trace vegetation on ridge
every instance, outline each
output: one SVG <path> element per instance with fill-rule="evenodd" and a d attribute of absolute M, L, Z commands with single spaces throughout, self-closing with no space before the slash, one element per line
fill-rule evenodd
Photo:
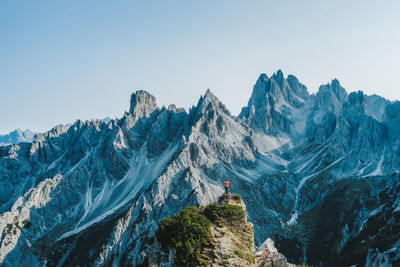
<path fill-rule="evenodd" d="M 239 226 L 245 224 L 245 214 L 242 207 L 236 205 L 211 203 L 211 204 L 207 206 L 204 210 L 204 215 L 219 226 L 225 226 L 223 225 L 232 226 Z"/>
<path fill-rule="evenodd" d="M 174 260 L 176 264 L 181 266 L 194 265 L 199 264 L 201 249 L 209 242 L 211 222 L 204 215 L 200 214 L 198 209 L 195 207 L 187 207 L 178 214 L 171 217 L 167 217 L 162 220 L 156 233 L 156 238 L 161 244 L 163 249 L 174 248 L 176 252 Z"/>
<path fill-rule="evenodd" d="M 178 214 L 171 217 L 167 217 L 162 220 L 156 232 L 156 238 L 161 245 L 163 250 L 166 251 L 171 248 L 176 250 L 174 261 L 178 266 L 191 266 L 204 264 L 201 253 L 203 248 L 210 245 L 211 233 L 211 224 L 214 223 L 220 226 L 228 226 L 238 232 L 245 223 L 245 213 L 241 206 L 226 204 L 219 204 L 213 203 L 203 208 L 187 207 Z M 240 197 L 237 201 L 240 203 Z"/>

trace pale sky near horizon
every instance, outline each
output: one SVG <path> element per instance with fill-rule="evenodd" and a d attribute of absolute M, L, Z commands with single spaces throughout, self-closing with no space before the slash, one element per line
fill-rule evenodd
<path fill-rule="evenodd" d="M 178 1 L 174 0 L 124 1 L 33 1 L 0 1 L 0 133 L 6 133 L 16 128 L 45 131 L 61 123 L 65 124 L 80 119 L 119 117 L 129 108 L 130 93 L 140 89 L 147 90 L 156 97 L 159 106 L 173 104 L 187 109 L 195 104 L 208 87 L 236 116 L 249 99 L 254 84 L 261 73 L 269 75 L 281 68 L 284 75 L 293 74 L 312 92 L 316 92 L 319 86 L 337 78 L 348 92 L 362 90 L 367 94 L 377 94 L 392 100 L 400 100 L 399 74 L 400 70 L 400 0 L 381 1 L 341 0 L 336 1 L 318 0 L 247 1 L 231 0 Z"/>

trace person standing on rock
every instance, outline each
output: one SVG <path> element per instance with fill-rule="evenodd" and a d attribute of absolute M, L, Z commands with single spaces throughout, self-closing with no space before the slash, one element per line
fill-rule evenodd
<path fill-rule="evenodd" d="M 228 193 L 228 188 L 230 181 L 226 180 L 224 181 L 223 182 L 225 186 L 225 193 L 228 194 L 229 192 Z"/>

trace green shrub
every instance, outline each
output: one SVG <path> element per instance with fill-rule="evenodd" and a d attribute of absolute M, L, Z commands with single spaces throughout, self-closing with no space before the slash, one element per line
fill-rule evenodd
<path fill-rule="evenodd" d="M 237 203 L 241 203 L 241 199 L 240 195 L 233 195 L 231 196 L 232 200 L 233 200 Z"/>
<path fill-rule="evenodd" d="M 32 224 L 28 219 L 24 219 L 26 220 L 22 221 L 23 227 L 28 228 L 29 228 L 33 225 Z"/>
<path fill-rule="evenodd" d="M 177 265 L 182 266 L 193 266 L 198 264 L 201 259 L 201 249 L 209 243 L 211 233 L 210 232 L 211 222 L 203 215 L 198 213 L 198 209 L 194 207 L 187 207 L 178 214 L 171 217 L 164 218 L 161 222 L 156 232 L 156 238 L 161 244 L 163 249 L 174 248 L 176 252 L 174 260 Z"/>
<path fill-rule="evenodd" d="M 13 225 L 11 224 L 7 224 L 6 227 L 6 231 L 7 233 L 11 233 L 12 229 L 13 229 Z"/>
<path fill-rule="evenodd" d="M 206 207 L 203 214 L 213 222 L 221 226 L 225 225 L 232 226 L 240 226 L 244 224 L 245 220 L 245 215 L 244 211 L 241 206 L 226 204 L 221 205 L 213 203 Z"/>
<path fill-rule="evenodd" d="M 177 225 L 176 226 L 177 222 L 175 215 L 173 218 L 169 217 L 163 218 L 156 232 L 156 236 L 157 240 L 161 243 L 163 251 L 164 250 L 168 250 L 168 247 L 172 245 L 171 242 L 172 238 L 176 236 L 178 226 Z"/>

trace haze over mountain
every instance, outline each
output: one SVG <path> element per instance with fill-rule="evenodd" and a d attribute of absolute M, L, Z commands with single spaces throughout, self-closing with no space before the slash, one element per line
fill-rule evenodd
<path fill-rule="evenodd" d="M 375 95 L 367 96 L 361 91 L 348 94 L 337 79 L 321 86 L 316 94 L 310 94 L 305 86 L 293 75 L 285 77 L 279 70 L 270 77 L 261 73 L 247 104 L 236 118 L 209 89 L 188 112 L 173 105 L 160 108 L 154 96 L 144 90 L 132 93 L 129 110 L 121 118 L 106 122 L 102 120 L 77 121 L 68 127 L 59 125 L 48 132 L 37 134 L 34 142 L 0 146 L 0 261 L 4 266 L 27 265 L 133 265 L 143 260 L 143 252 L 162 218 L 173 215 L 188 205 L 205 205 L 217 200 L 223 191 L 221 179 L 232 179 L 232 191 L 241 194 L 247 207 L 248 220 L 254 224 L 255 242 L 258 246 L 269 237 L 290 262 L 329 266 L 383 266 L 400 264 L 400 144 L 399 140 L 400 102 L 392 102 Z"/>
<path fill-rule="evenodd" d="M 10 132 L 10 133 L 2 135 L 0 135 L 0 144 L 17 144 L 21 142 L 31 142 L 35 139 L 34 138 L 35 133 L 28 129 L 26 130 L 17 129 L 15 130 Z"/>

